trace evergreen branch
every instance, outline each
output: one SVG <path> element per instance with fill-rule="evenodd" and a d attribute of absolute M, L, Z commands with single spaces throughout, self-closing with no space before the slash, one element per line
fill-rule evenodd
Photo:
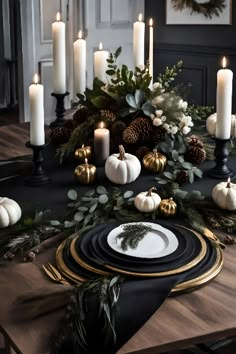
<path fill-rule="evenodd" d="M 127 251 L 128 247 L 132 249 L 136 249 L 139 243 L 142 240 L 146 234 L 152 230 L 152 227 L 142 224 L 130 224 L 126 225 L 123 225 L 123 232 L 117 236 L 117 239 L 122 239 L 121 244 L 121 246 L 122 250 Z"/>

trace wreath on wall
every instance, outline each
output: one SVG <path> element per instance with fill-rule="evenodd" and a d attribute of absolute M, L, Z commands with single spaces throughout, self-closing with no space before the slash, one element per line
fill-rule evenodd
<path fill-rule="evenodd" d="M 213 16 L 220 16 L 220 14 L 224 9 L 226 7 L 225 0 L 209 0 L 202 3 L 199 2 L 195 0 L 172 0 L 173 6 L 176 10 L 180 11 L 184 9 L 184 8 L 188 8 L 190 9 L 192 13 L 196 13 L 204 15 L 207 18 L 212 19 Z"/>

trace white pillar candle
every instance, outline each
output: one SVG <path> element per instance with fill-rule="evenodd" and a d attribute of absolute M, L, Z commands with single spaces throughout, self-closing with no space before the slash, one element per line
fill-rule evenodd
<path fill-rule="evenodd" d="M 137 20 L 133 25 L 133 49 L 134 67 L 144 68 L 144 54 L 145 34 L 145 24 L 142 20 L 142 14 L 139 14 L 138 22 Z"/>
<path fill-rule="evenodd" d="M 109 157 L 110 153 L 110 134 L 109 130 L 104 127 L 104 123 L 102 122 L 101 121 L 100 126 L 100 127 L 94 130 L 94 150 L 95 164 L 98 166 L 104 166 L 106 159 Z"/>
<path fill-rule="evenodd" d="M 79 31 L 78 38 L 79 39 L 74 42 L 74 84 L 75 94 L 79 93 L 80 94 L 84 94 L 84 93 L 86 89 L 86 42 L 82 37 L 82 31 Z"/>
<path fill-rule="evenodd" d="M 153 22 L 152 18 L 150 18 L 149 23 L 149 73 L 152 78 L 151 83 L 153 80 Z"/>
<path fill-rule="evenodd" d="M 57 21 L 52 24 L 52 28 L 53 50 L 53 85 L 54 93 L 59 94 L 64 94 L 66 91 L 66 56 L 65 33 L 65 23 L 60 20 L 60 13 L 58 12 L 56 17 Z"/>
<path fill-rule="evenodd" d="M 99 51 L 94 52 L 94 77 L 96 77 L 100 80 L 104 82 L 106 82 L 106 76 L 107 64 L 107 60 L 109 55 L 108 51 L 103 50 L 102 43 L 100 43 L 99 47 Z"/>
<path fill-rule="evenodd" d="M 34 76 L 34 83 L 29 86 L 30 113 L 30 143 L 33 145 L 44 145 L 45 143 L 44 120 L 44 89 L 43 85 L 39 84 L 38 81 L 38 76 L 36 73 Z"/>
<path fill-rule="evenodd" d="M 216 134 L 216 138 L 221 139 L 229 139 L 231 134 L 231 125 L 232 103 L 232 88 L 233 72 L 226 68 L 226 59 L 224 56 L 222 63 L 223 69 L 220 69 L 217 74 L 217 111 Z"/>

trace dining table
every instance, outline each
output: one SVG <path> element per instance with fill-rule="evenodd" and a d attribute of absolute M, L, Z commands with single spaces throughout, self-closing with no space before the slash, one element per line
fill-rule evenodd
<path fill-rule="evenodd" d="M 167 297 L 134 334 L 117 350 L 117 354 L 155 354 L 188 347 L 196 344 L 219 340 L 236 335 L 236 245 L 228 245 L 224 251 L 224 263 L 221 272 L 212 280 L 203 286 L 192 291 Z M 60 325 L 64 315 L 66 307 L 64 303 L 54 307 L 48 312 L 40 313 L 40 302 L 34 309 L 35 303 L 28 304 L 35 316 L 27 318 L 24 305 L 24 299 L 29 296 L 37 297 L 38 292 L 45 293 L 51 303 L 68 287 L 68 294 L 71 285 L 63 285 L 51 282 L 42 270 L 42 265 L 55 260 L 55 254 L 62 237 L 60 233 L 55 237 L 43 243 L 39 253 L 33 262 L 25 262 L 21 259 L 12 260 L 0 267 L 0 330 L 9 346 L 18 354 L 43 354 L 50 353 L 50 347 L 55 334 Z M 26 181 L 31 172 L 31 151 L 26 155 L 13 158 L 11 163 L 0 166 L 0 196 L 17 200 L 25 214 L 31 211 L 51 209 L 55 217 L 62 217 L 67 203 L 67 193 L 69 189 L 76 189 L 81 196 L 92 186 L 82 186 L 74 179 L 74 169 L 77 162 L 69 160 L 61 166 L 55 156 L 55 150 L 49 143 L 44 152 L 44 170 L 50 179 L 50 183 L 35 187 L 29 186 Z M 206 161 L 200 166 L 204 173 L 202 178 L 184 187 L 186 191 L 199 190 L 209 197 L 212 189 L 219 181 L 208 177 L 206 172 L 213 167 L 214 161 Z M 136 193 L 146 190 L 156 184 L 155 175 L 143 171 L 136 181 L 120 187 L 123 191 L 132 190 Z M 104 185 L 108 188 L 112 187 L 112 183 L 107 180 L 103 167 L 98 167 L 96 185 Z M 229 166 L 234 170 L 236 165 L 236 157 L 230 157 Z M 24 142 L 20 141 L 13 143 L 24 149 Z M 225 233 L 218 233 L 219 238 L 224 241 Z M 7 149 L 7 143 L 4 139 L 4 149 Z M 3 180 L 3 177 L 13 176 L 14 177 Z M 1 161 L 6 161 L 5 154 Z M 0 136 L 0 147 L 3 142 Z"/>

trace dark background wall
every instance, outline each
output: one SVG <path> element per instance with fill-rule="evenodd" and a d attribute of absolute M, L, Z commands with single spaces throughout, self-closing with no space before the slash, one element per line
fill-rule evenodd
<path fill-rule="evenodd" d="M 233 112 L 236 112 L 236 16 L 236 3 L 232 0 L 232 25 L 166 25 L 165 0 L 145 0 L 145 15 L 146 19 L 152 17 L 154 20 L 154 79 L 166 66 L 170 66 L 183 59 L 183 71 L 178 77 L 178 82 L 192 83 L 191 92 L 189 99 L 194 103 L 204 105 L 215 105 L 216 95 L 216 79 L 217 71 L 221 66 L 222 57 L 226 56 L 228 60 L 228 67 L 234 72 L 233 91 Z M 147 39 L 147 48 L 148 46 L 148 37 Z"/>

